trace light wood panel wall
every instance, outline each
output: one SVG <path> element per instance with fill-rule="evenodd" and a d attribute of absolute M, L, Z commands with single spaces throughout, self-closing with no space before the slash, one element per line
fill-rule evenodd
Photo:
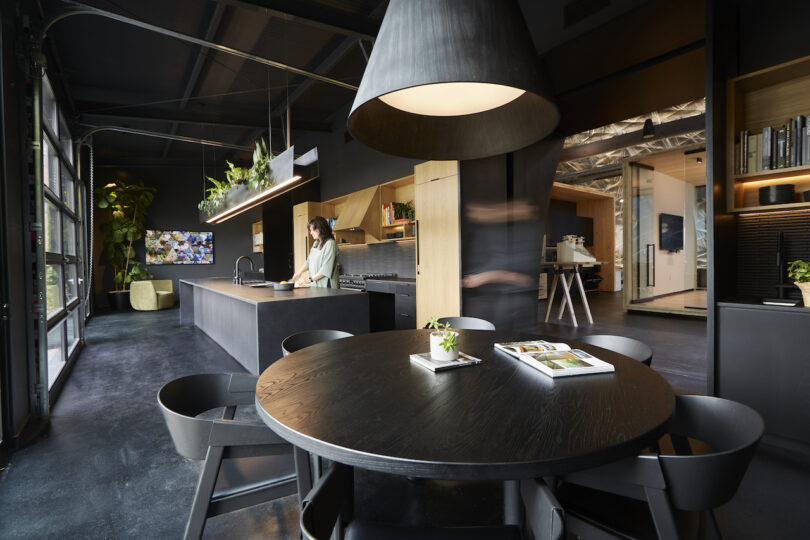
<path fill-rule="evenodd" d="M 417 272 L 416 283 L 417 327 L 423 327 L 430 317 L 460 316 L 459 205 L 458 162 L 429 162 L 415 167 L 415 207 L 417 222 Z M 451 172 L 442 178 L 436 175 Z"/>

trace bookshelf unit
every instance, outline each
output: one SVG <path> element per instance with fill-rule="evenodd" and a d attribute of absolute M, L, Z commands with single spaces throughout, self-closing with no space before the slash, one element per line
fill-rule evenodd
<path fill-rule="evenodd" d="M 798 115 L 810 115 L 810 57 L 806 57 L 738 77 L 729 81 L 727 88 L 727 180 L 728 184 L 727 209 L 729 213 L 785 211 L 810 207 L 810 202 L 805 202 L 801 193 L 810 189 L 810 164 L 752 172 L 741 174 L 736 172 L 735 163 L 738 159 L 735 144 L 741 144 L 739 137 L 741 131 L 746 130 L 752 135 L 762 133 L 763 128 L 781 126 L 790 118 L 794 118 Z M 759 206 L 758 188 L 778 184 L 793 184 L 795 188 L 794 202 L 786 204 Z"/>

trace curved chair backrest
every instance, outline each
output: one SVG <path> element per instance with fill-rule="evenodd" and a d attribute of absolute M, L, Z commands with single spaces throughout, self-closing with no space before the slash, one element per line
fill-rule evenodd
<path fill-rule="evenodd" d="M 483 319 L 472 317 L 444 317 L 438 319 L 438 322 L 442 324 L 450 323 L 451 327 L 455 329 L 486 330 L 494 330 L 496 329 L 494 324 Z"/>
<path fill-rule="evenodd" d="M 320 343 L 349 337 L 353 337 L 354 334 L 337 330 L 311 330 L 290 335 L 281 342 L 283 356 L 286 356 L 303 348 Z"/>
<path fill-rule="evenodd" d="M 609 350 L 629 357 L 650 367 L 653 355 L 653 350 L 646 344 L 638 340 L 622 336 L 612 335 L 592 335 L 588 336 L 578 337 L 576 339 L 582 342 Z"/>
<path fill-rule="evenodd" d="M 741 403 L 709 396 L 677 396 L 676 411 L 668 426 L 668 433 L 703 441 L 711 447 L 712 454 L 679 456 L 659 455 L 659 460 L 667 482 L 667 489 L 674 507 L 683 510 L 703 510 L 717 507 L 729 501 L 736 492 L 758 444 L 764 433 L 764 421 L 756 411 Z"/>
<path fill-rule="evenodd" d="M 253 404 L 255 400 L 255 388 L 257 377 L 249 375 L 233 374 L 197 374 L 176 379 L 164 385 L 159 391 L 157 396 L 158 404 L 178 453 L 187 458 L 198 460 L 204 459 L 209 445 L 209 438 L 214 419 L 195 418 L 198 415 L 209 410 L 222 407 Z"/>

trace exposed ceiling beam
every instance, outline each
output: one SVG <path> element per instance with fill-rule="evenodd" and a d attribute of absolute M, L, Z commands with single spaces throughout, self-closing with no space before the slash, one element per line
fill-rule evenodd
<path fill-rule="evenodd" d="M 317 73 L 327 73 L 355 46 L 360 46 L 358 40 L 348 37 L 339 42 L 335 39 L 330 40 L 321 51 L 330 51 L 325 56 L 318 54 L 316 59 L 306 68 Z M 312 80 L 300 78 L 291 82 L 294 88 L 292 92 L 273 107 L 272 114 L 276 116 L 281 114 L 288 106 L 292 106 L 312 85 Z M 387 8 L 388 1 L 383 1 L 368 15 L 367 20 L 381 21 Z"/>
<path fill-rule="evenodd" d="M 654 137 L 645 139 L 642 134 L 643 130 L 639 130 L 596 142 L 564 148 L 559 158 L 560 162 L 564 162 L 617 150 L 645 142 L 703 130 L 706 126 L 705 114 L 698 115 L 660 124 L 654 126 Z"/>
<path fill-rule="evenodd" d="M 108 125 L 103 126 L 81 123 L 80 126 L 89 129 L 79 137 L 79 147 L 87 139 L 96 133 L 104 131 L 112 131 L 136 135 L 165 139 L 170 139 L 194 144 L 198 144 L 243 151 L 253 150 L 250 147 L 217 141 L 171 134 L 118 126 Z"/>
<path fill-rule="evenodd" d="M 222 53 L 229 54 L 299 75 L 313 78 L 323 82 L 354 91 L 358 90 L 356 86 L 334 79 L 314 73 L 286 64 L 269 59 L 244 51 L 178 32 L 115 13 L 103 10 L 71 0 L 62 0 L 72 7 L 55 12 L 43 21 L 38 34 L 43 39 L 53 24 L 67 17 L 77 15 L 96 15 L 188 42 L 212 49 Z"/>
<path fill-rule="evenodd" d="M 178 109 L 183 110 L 187 105 L 190 97 L 197 85 L 209 51 L 207 47 L 200 47 L 186 82 L 181 101 L 178 104 Z M 224 4 L 218 3 L 210 20 L 208 26 L 204 39 L 210 41 L 214 39 L 222 21 L 224 15 L 227 8 Z M 162 157 L 165 158 L 170 150 L 173 140 L 167 140 L 162 153 Z M 176 134 L 178 127 L 178 123 L 173 123 L 170 129 L 170 134 Z"/>
<path fill-rule="evenodd" d="M 80 112 L 79 116 L 80 120 L 88 123 L 107 124 L 158 123 L 166 124 L 170 122 L 175 122 L 181 124 L 242 129 L 266 129 L 266 123 L 257 120 L 255 116 L 248 118 L 216 114 L 209 114 L 186 111 L 174 111 L 149 109 L 143 110 L 139 109 L 131 114 L 119 114 L 103 112 Z M 293 119 L 293 131 L 300 131 L 330 132 L 332 128 L 329 124 L 311 121 L 305 121 Z"/>
<path fill-rule="evenodd" d="M 356 16 L 323 4 L 317 4 L 301 0 L 217 0 L 218 2 L 242 8 L 257 10 L 261 9 L 271 16 L 326 30 L 337 34 L 374 41 L 379 30 L 380 21 Z"/>

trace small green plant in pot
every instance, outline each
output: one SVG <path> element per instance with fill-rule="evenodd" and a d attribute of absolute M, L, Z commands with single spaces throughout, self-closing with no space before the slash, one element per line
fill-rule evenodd
<path fill-rule="evenodd" d="M 107 210 L 110 219 L 99 226 L 104 236 L 103 247 L 103 257 L 113 270 L 114 291 L 109 291 L 111 295 L 121 297 L 127 294 L 129 284 L 135 280 L 152 278 L 152 274 L 148 271 L 143 263 L 135 259 L 134 243 L 144 237 L 145 233 L 144 221 L 146 210 L 154 200 L 155 188 L 144 186 L 143 182 L 128 184 L 119 179 L 96 190 L 96 205 L 101 209 Z M 129 304 L 119 299 L 110 297 L 112 306 L 124 307 Z"/>
<path fill-rule="evenodd" d="M 810 307 L 810 261 L 800 260 L 796 260 L 788 263 L 788 277 L 794 280 L 795 285 L 801 290 L 805 307 Z"/>
<path fill-rule="evenodd" d="M 434 330 L 430 335 L 431 356 L 434 360 L 445 361 L 452 361 L 457 359 L 459 355 L 458 346 L 458 332 L 453 331 L 449 323 L 443 324 L 439 322 L 437 317 L 431 317 L 428 323 L 428 328 Z"/>

